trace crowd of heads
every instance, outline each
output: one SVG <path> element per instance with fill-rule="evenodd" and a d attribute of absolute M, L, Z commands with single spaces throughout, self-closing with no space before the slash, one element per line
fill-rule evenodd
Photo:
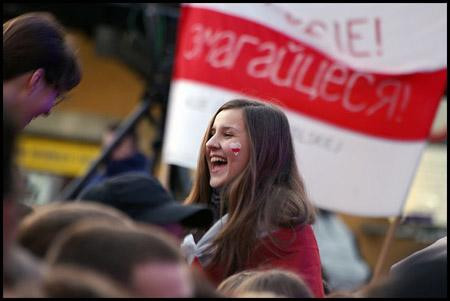
<path fill-rule="evenodd" d="M 213 222 L 213 212 L 200 202 L 189 202 L 182 204 L 172 198 L 170 193 L 153 177 L 139 173 L 129 173 L 108 179 L 81 192 L 79 199 L 71 201 L 53 201 L 46 205 L 34 206 L 24 205 L 19 216 L 17 209 L 21 201 L 14 198 L 14 160 L 15 140 L 18 134 L 17 128 L 8 115 L 4 117 L 4 173 L 11 180 L 4 188 L 4 208 L 15 207 L 16 222 L 7 227 L 6 240 L 10 242 L 4 255 L 4 296 L 23 297 L 207 297 L 215 298 L 228 297 L 275 297 L 310 298 L 315 297 L 304 278 L 293 272 L 283 268 L 234 269 L 218 284 L 211 281 L 199 270 L 189 265 L 180 249 L 181 238 L 191 229 L 207 229 Z M 328 297 L 414 296 L 410 287 L 418 288 L 417 295 L 425 296 L 446 294 L 446 283 L 434 283 L 434 291 L 420 291 L 413 280 L 402 271 L 376 284 L 354 292 L 333 292 Z M 281 211 L 282 215 L 267 215 L 265 222 L 277 225 L 290 223 L 290 213 Z M 425 277 L 443 265 L 442 260 L 433 260 L 433 268 L 422 262 L 421 272 L 429 269 L 428 273 L 416 273 L 418 281 L 426 282 Z M 284 199 L 291 201 L 289 211 L 308 210 L 306 206 L 298 206 L 294 196 L 284 195 Z M 243 205 L 230 203 L 227 212 L 232 214 Z M 227 191 L 229 200 L 238 197 L 237 202 L 244 202 L 233 192 Z M 207 154 L 203 154 L 205 168 L 204 172 L 209 174 Z M 278 167 L 289 175 L 293 167 Z M 301 185 L 301 180 L 297 178 L 293 185 Z M 410 267 L 406 273 L 414 274 Z M 250 185 L 245 189 L 255 189 Z"/>
<path fill-rule="evenodd" d="M 3 25 L 4 96 L 3 107 L 3 265 L 4 297 L 89 297 L 276 297 L 309 298 L 317 297 L 317 287 L 312 287 L 308 271 L 299 272 L 295 267 L 273 266 L 262 264 L 249 269 L 247 263 L 254 259 L 255 246 L 264 247 L 261 237 L 265 235 L 281 250 L 292 242 L 288 238 L 284 243 L 272 235 L 279 229 L 288 229 L 288 233 L 300 233 L 315 221 L 315 213 L 297 166 L 288 119 L 280 108 L 262 102 L 239 99 L 226 102 L 214 115 L 204 135 L 193 187 L 184 203 L 177 201 L 151 174 L 123 173 L 85 188 L 75 200 L 65 201 L 54 200 L 46 205 L 26 205 L 21 202 L 16 153 L 16 141 L 21 129 L 34 117 L 48 113 L 60 97 L 79 83 L 81 78 L 79 63 L 65 36 L 62 26 L 49 14 L 33 13 L 10 20 Z M 357 292 L 347 293 L 349 297 L 446 296 L 446 275 L 442 274 L 444 253 L 441 248 L 434 260 L 421 260 L 418 265 L 409 265 L 382 281 Z M 189 233 L 202 235 L 219 223 L 220 227 L 205 249 L 211 265 L 220 265 L 221 283 L 214 282 L 195 264 L 190 265 L 180 247 L 183 238 Z M 320 264 L 309 270 L 318 280 L 319 294 L 323 291 Z M 431 290 L 422 289 L 428 277 L 440 273 Z M 305 246 L 312 257 L 318 260 L 317 246 Z M 417 279 L 407 278 L 417 268 L 422 271 Z M 129 143 L 137 145 L 134 137 Z"/>

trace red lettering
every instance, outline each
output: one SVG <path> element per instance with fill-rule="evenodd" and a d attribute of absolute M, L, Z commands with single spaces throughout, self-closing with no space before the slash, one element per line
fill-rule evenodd
<path fill-rule="evenodd" d="M 327 28 L 325 24 L 322 21 L 314 20 L 312 22 L 307 25 L 304 31 L 305 31 L 305 33 L 314 37 L 317 38 L 322 37 L 325 32 Z M 317 28 L 320 28 L 318 31 Z"/>
<path fill-rule="evenodd" d="M 340 25 L 336 22 L 334 22 L 334 30 L 335 40 L 338 51 L 342 51 L 342 45 L 341 38 L 342 40 L 341 34 Z"/>
<path fill-rule="evenodd" d="M 357 51 L 355 50 L 355 46 L 354 44 L 355 40 L 361 40 L 362 36 L 359 34 L 354 32 L 354 27 L 355 25 L 367 23 L 367 20 L 362 18 L 357 18 L 359 19 L 353 19 L 348 21 L 347 24 L 348 44 L 350 54 L 356 57 L 365 57 L 369 56 L 369 52 L 367 51 Z"/>

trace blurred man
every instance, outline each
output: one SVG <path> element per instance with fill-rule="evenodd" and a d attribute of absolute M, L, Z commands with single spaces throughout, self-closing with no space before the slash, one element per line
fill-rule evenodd
<path fill-rule="evenodd" d="M 94 174 L 84 187 L 92 186 L 112 177 L 129 172 L 139 172 L 148 175 L 150 174 L 151 162 L 139 149 L 138 144 L 138 137 L 135 129 L 132 129 L 122 140 L 112 152 L 105 163 L 104 169 Z M 102 137 L 102 148 L 105 149 L 114 141 L 120 124 L 116 123 L 108 126 Z"/>
<path fill-rule="evenodd" d="M 14 147 L 17 131 L 24 128 L 33 118 L 50 112 L 51 108 L 63 99 L 65 93 L 77 85 L 81 79 L 81 73 L 79 64 L 74 52 L 67 42 L 64 30 L 60 24 L 50 15 L 46 13 L 28 13 L 12 19 L 3 24 L 3 117 L 4 133 L 3 137 L 4 151 L 3 163 L 4 173 L 3 212 L 3 268 L 4 296 L 15 296 L 15 286 L 28 281 L 39 281 L 42 275 L 42 269 L 40 263 L 33 257 L 15 244 L 15 235 L 18 217 L 17 202 L 23 189 L 20 185 L 20 172 L 14 164 Z"/>
<path fill-rule="evenodd" d="M 68 43 L 64 29 L 49 13 L 27 13 L 12 19 L 3 24 L 3 103 L 18 114 L 19 127 L 24 128 L 33 118 L 50 113 L 51 109 L 64 98 L 65 93 L 78 85 L 81 79 L 81 73 L 80 66 L 74 51 Z"/>

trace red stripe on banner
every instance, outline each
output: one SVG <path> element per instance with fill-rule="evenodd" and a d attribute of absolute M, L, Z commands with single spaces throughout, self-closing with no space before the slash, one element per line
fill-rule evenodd
<path fill-rule="evenodd" d="M 190 7 L 183 7 L 179 25 L 176 58 L 173 79 L 187 79 L 228 89 L 247 95 L 273 102 L 294 111 L 337 126 L 378 137 L 400 140 L 421 140 L 427 138 L 441 97 L 444 91 L 446 80 L 446 69 L 433 72 L 398 75 L 367 73 L 354 70 L 336 61 L 308 45 L 270 28 L 248 20 L 205 9 Z"/>

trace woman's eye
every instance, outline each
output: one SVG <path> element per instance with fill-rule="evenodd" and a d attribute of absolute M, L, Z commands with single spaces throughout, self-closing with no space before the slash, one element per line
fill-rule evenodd
<path fill-rule="evenodd" d="M 232 137 L 232 134 L 228 133 L 225 133 L 224 136 L 227 137 Z"/>

